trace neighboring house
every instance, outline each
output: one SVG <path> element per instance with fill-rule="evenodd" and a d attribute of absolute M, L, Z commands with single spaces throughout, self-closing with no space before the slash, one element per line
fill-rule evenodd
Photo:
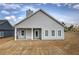
<path fill-rule="evenodd" d="M 42 10 L 38 10 L 38 11 L 34 13 L 30 10 L 28 10 L 27 13 L 27 17 L 23 20 L 15 25 L 15 40 L 30 40 L 28 39 L 35 40 L 33 39 L 42 40 L 51 40 L 60 39 L 64 39 L 64 26 L 59 22 L 55 19 L 49 15 L 44 11 Z"/>
<path fill-rule="evenodd" d="M 13 36 L 14 34 L 14 29 L 8 21 L 9 20 L 0 20 L 0 37 L 2 37 Z"/>

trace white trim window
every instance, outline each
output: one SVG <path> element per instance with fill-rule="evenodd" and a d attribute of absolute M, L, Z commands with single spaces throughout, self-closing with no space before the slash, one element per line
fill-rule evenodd
<path fill-rule="evenodd" d="M 45 36 L 48 36 L 48 30 L 45 30 Z"/>
<path fill-rule="evenodd" d="M 58 30 L 58 36 L 61 36 L 61 30 Z"/>
<path fill-rule="evenodd" d="M 53 30 L 51 32 L 53 37 L 54 35 L 55 37 L 55 30 Z"/>

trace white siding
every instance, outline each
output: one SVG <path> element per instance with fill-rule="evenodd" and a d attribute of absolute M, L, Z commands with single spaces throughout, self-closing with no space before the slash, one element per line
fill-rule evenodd
<path fill-rule="evenodd" d="M 64 29 L 56 29 L 52 28 L 50 29 L 43 29 L 42 32 L 42 38 L 43 40 L 46 39 L 44 40 L 48 39 L 46 40 L 51 39 L 53 38 L 53 40 L 58 39 L 64 39 Z M 52 36 L 52 32 L 50 31 L 55 30 L 55 36 Z M 48 30 L 48 36 L 45 36 L 45 30 Z M 58 30 L 61 30 L 61 36 L 58 36 Z"/>
<path fill-rule="evenodd" d="M 31 29 L 24 29 L 25 35 L 23 37 L 21 34 L 21 30 L 24 30 L 22 29 L 18 29 L 17 33 L 18 37 L 17 39 L 21 39 L 24 38 L 24 40 L 31 39 L 31 35 L 32 37 L 31 33 Z"/>
<path fill-rule="evenodd" d="M 16 28 L 50 28 L 48 29 L 53 28 L 64 28 L 56 22 L 54 21 L 46 15 L 44 13 L 40 12 L 37 13 L 28 19 L 21 23 L 16 26 Z"/>
<path fill-rule="evenodd" d="M 26 30 L 24 29 L 18 29 L 16 35 L 17 33 L 18 39 L 20 39 L 26 40 Z M 24 35 L 22 35 L 21 31 L 24 31 Z"/>
<path fill-rule="evenodd" d="M 26 39 L 31 39 L 31 31 L 32 30 L 28 29 L 26 31 Z"/>

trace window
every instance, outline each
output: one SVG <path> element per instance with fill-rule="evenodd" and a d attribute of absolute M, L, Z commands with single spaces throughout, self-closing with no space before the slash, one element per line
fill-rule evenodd
<path fill-rule="evenodd" d="M 45 30 L 45 36 L 48 36 L 48 30 Z"/>
<path fill-rule="evenodd" d="M 58 30 L 58 36 L 61 36 L 61 30 Z"/>
<path fill-rule="evenodd" d="M 4 32 L 2 30 L 0 33 L 0 37 L 3 37 L 4 36 Z"/>
<path fill-rule="evenodd" d="M 52 36 L 55 36 L 55 32 L 56 31 L 52 30 Z"/>
<path fill-rule="evenodd" d="M 24 31 L 22 29 L 21 33 L 22 37 L 24 35 Z"/>
<path fill-rule="evenodd" d="M 2 32 L 2 36 L 4 36 L 4 32 Z"/>
<path fill-rule="evenodd" d="M 36 37 L 38 37 L 38 31 L 36 31 Z"/>
<path fill-rule="evenodd" d="M 2 32 L 0 32 L 0 36 L 2 36 Z"/>

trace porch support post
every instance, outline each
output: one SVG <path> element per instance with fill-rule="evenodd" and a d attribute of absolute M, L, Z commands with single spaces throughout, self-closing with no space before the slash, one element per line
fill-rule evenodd
<path fill-rule="evenodd" d="M 15 29 L 15 41 L 16 39 L 16 27 Z"/>
<path fill-rule="evenodd" d="M 43 39 L 43 35 L 42 32 L 43 34 L 43 29 L 41 27 L 41 40 Z"/>
<path fill-rule="evenodd" d="M 32 27 L 31 34 L 31 38 L 33 41 L 33 29 Z"/>

